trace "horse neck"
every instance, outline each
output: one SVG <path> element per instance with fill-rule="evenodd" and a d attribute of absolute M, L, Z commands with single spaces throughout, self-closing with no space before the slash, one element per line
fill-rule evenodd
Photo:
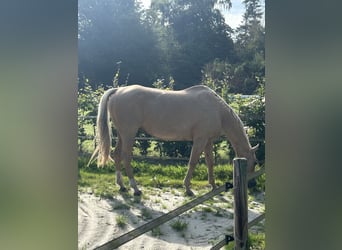
<path fill-rule="evenodd" d="M 250 144 L 242 122 L 240 119 L 233 111 L 230 107 L 226 107 L 229 108 L 225 111 L 225 115 L 223 120 L 223 124 L 224 132 L 226 136 L 232 145 L 233 148 L 237 157 L 247 157 L 248 153 L 250 152 L 251 146 Z"/>

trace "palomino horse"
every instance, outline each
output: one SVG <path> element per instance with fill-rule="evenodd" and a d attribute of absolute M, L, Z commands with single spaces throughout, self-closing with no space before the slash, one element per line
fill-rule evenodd
<path fill-rule="evenodd" d="M 221 135 L 225 135 L 232 145 L 237 157 L 243 157 L 247 159 L 247 170 L 250 174 L 254 170 L 256 162 L 255 152 L 259 146 L 251 147 L 246 132 L 240 119 L 222 98 L 209 88 L 203 85 L 194 86 L 180 91 L 172 91 L 149 88 L 137 85 L 113 88 L 106 91 L 100 100 L 97 119 L 97 135 L 98 145 L 89 162 L 98 154 L 98 166 L 102 166 L 110 159 L 111 131 L 109 124 L 109 117 L 112 121 L 117 130 L 118 140 L 113 154 L 116 170 L 116 181 L 122 192 L 127 190 L 123 184 L 121 172 L 121 161 L 123 161 L 130 184 L 134 191 L 134 195 L 141 195 L 141 191 L 137 187 L 130 162 L 132 158 L 132 149 L 136 132 L 141 128 L 149 134 L 162 140 L 185 141 L 192 141 L 193 143 L 187 174 L 184 180 L 187 195 L 193 195 L 190 186 L 190 179 L 201 154 L 204 150 L 206 163 L 208 168 L 208 180 L 212 188 L 216 188 L 213 172 L 213 141 Z"/>

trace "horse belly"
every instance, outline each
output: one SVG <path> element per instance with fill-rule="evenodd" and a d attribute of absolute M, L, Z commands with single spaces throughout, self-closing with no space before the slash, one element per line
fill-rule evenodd
<path fill-rule="evenodd" d="M 159 138 L 163 140 L 171 140 L 180 141 L 178 140 L 191 141 L 192 139 L 191 127 L 189 123 L 190 122 L 179 120 L 176 121 L 171 119 L 166 119 L 165 116 L 163 117 L 159 117 L 155 119 L 147 121 L 145 121 L 142 127 L 147 133 L 155 137 Z"/>

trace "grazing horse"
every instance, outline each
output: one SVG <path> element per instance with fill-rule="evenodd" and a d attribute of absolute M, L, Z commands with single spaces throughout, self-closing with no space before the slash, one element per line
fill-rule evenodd
<path fill-rule="evenodd" d="M 122 181 L 121 168 L 121 161 L 123 161 L 130 184 L 134 191 L 134 195 L 141 195 L 134 178 L 131 164 L 132 156 L 132 149 L 137 131 L 141 128 L 149 134 L 162 140 L 183 141 L 192 141 L 193 145 L 188 165 L 188 170 L 184 182 L 186 192 L 190 197 L 193 193 L 190 188 L 190 179 L 201 154 L 204 150 L 206 163 L 208 168 L 208 181 L 212 188 L 216 188 L 213 171 L 213 141 L 223 135 L 230 141 L 237 157 L 243 157 L 247 159 L 247 169 L 248 173 L 254 172 L 256 161 L 255 152 L 259 146 L 251 147 L 241 120 L 228 104 L 211 89 L 203 85 L 199 85 L 178 91 L 163 90 L 145 87 L 138 85 L 108 89 L 103 95 L 99 103 L 97 119 L 97 135 L 98 145 L 89 162 L 98 154 L 98 166 L 103 166 L 110 159 L 111 137 L 111 130 L 109 124 L 110 118 L 116 128 L 118 139 L 113 155 L 116 171 L 116 182 L 120 187 L 120 191 L 127 191 Z"/>

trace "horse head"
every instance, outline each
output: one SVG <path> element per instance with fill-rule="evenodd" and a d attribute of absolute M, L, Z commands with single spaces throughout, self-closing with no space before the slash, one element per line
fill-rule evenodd
<path fill-rule="evenodd" d="M 255 145 L 257 146 L 251 147 L 251 148 L 249 153 L 247 157 L 246 156 L 247 162 L 247 173 L 249 174 L 254 172 L 256 164 L 258 164 L 258 161 L 256 157 L 255 153 L 258 149 L 259 148 L 259 144 Z M 254 188 L 252 187 L 256 186 L 256 181 L 257 180 L 253 179 L 248 182 L 248 187 L 250 188 Z"/>
<path fill-rule="evenodd" d="M 258 165 L 258 161 L 256 157 L 255 153 L 258 149 L 259 148 L 259 144 L 255 145 L 257 146 L 251 147 L 251 148 L 249 153 L 246 158 L 247 160 L 247 173 L 252 173 L 255 171 L 255 167 L 257 163 Z"/>

